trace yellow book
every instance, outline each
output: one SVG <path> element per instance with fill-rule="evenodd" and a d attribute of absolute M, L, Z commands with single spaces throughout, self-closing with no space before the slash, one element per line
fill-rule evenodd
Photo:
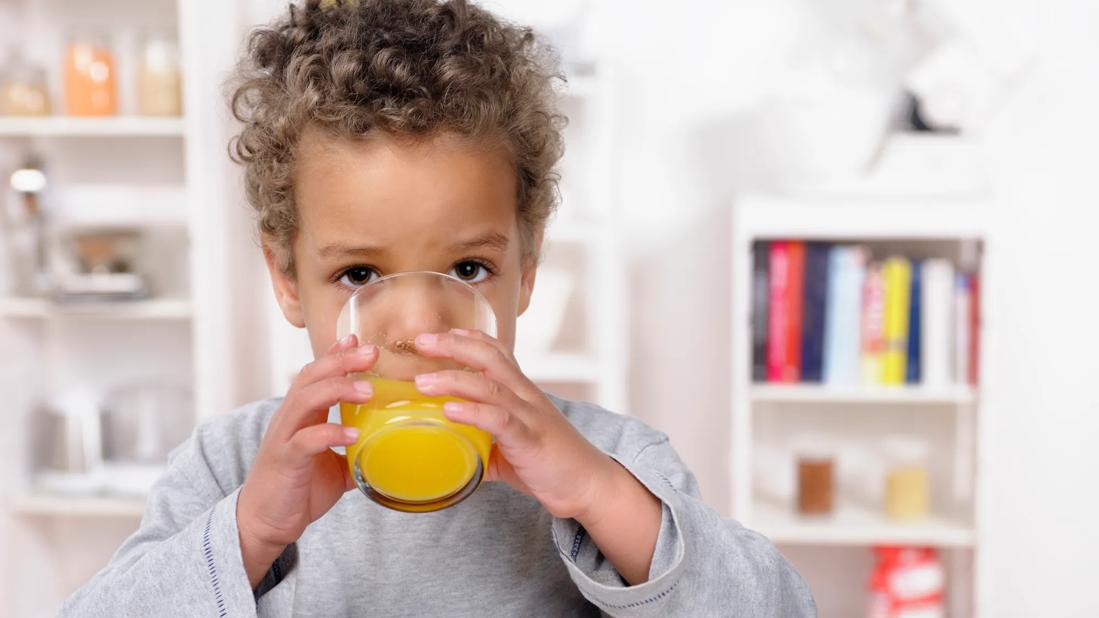
<path fill-rule="evenodd" d="M 885 299 L 883 327 L 884 351 L 882 362 L 881 382 L 886 385 L 903 385 L 906 380 L 907 341 L 909 329 L 909 309 L 911 286 L 911 261 L 903 257 L 891 257 L 884 262 L 882 267 Z"/>

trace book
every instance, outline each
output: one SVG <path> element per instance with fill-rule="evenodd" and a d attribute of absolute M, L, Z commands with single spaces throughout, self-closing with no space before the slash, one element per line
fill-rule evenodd
<path fill-rule="evenodd" d="M 799 382 L 802 364 L 801 357 L 804 299 L 805 262 L 806 246 L 803 241 L 789 241 L 787 248 L 788 255 L 787 268 L 786 305 L 788 316 L 786 323 L 787 332 L 785 341 L 787 349 L 782 379 L 783 382 Z"/>
<path fill-rule="evenodd" d="M 789 313 L 787 306 L 788 297 L 787 291 L 789 272 L 789 262 L 788 243 L 784 241 L 774 241 L 770 243 L 768 254 L 769 277 L 768 328 L 766 365 L 767 369 L 767 381 L 782 382 L 787 362 L 787 341 Z"/>
<path fill-rule="evenodd" d="M 957 273 L 955 277 L 954 294 L 954 309 L 953 322 L 954 326 L 953 367 L 953 381 L 957 384 L 963 384 L 967 382 L 970 374 L 969 367 L 970 341 L 970 319 L 971 319 L 968 276 L 963 273 Z"/>
<path fill-rule="evenodd" d="M 970 385 L 977 386 L 979 374 L 979 365 L 980 319 L 980 278 L 978 273 L 971 273 L 968 278 L 969 304 L 968 329 L 969 333 L 968 346 L 968 367 L 967 380 Z"/>
<path fill-rule="evenodd" d="M 826 319 L 829 276 L 829 245 L 817 242 L 809 242 L 805 247 L 804 285 L 802 323 L 800 380 L 804 382 L 820 383 L 823 377 L 824 334 Z"/>
<path fill-rule="evenodd" d="M 922 326 L 921 322 L 922 302 L 922 283 L 921 279 L 922 265 L 919 260 L 912 260 L 911 267 L 908 320 L 908 331 L 906 344 L 905 373 L 904 383 L 909 384 L 921 384 L 921 344 Z"/>
<path fill-rule="evenodd" d="M 882 374 L 883 322 L 884 302 L 881 264 L 871 263 L 867 268 L 861 300 L 860 323 L 860 359 L 862 383 L 866 385 L 880 385 Z"/>
<path fill-rule="evenodd" d="M 943 259 L 928 259 L 922 265 L 919 277 L 922 281 L 921 297 L 920 336 L 921 342 L 921 384 L 933 387 L 945 387 L 953 381 L 951 375 L 954 329 L 953 321 L 955 273 L 953 265 L 950 261 Z"/>
<path fill-rule="evenodd" d="M 832 246 L 829 252 L 829 281 L 825 321 L 823 377 L 827 384 L 853 385 L 859 383 L 860 369 L 860 316 L 864 281 L 866 274 L 868 254 L 865 248 L 854 246 Z"/>
<path fill-rule="evenodd" d="M 899 385 L 905 383 L 911 276 L 911 262 L 905 257 L 894 256 L 885 260 L 882 266 L 882 274 L 884 290 L 883 349 L 881 383 L 887 385 Z"/>
<path fill-rule="evenodd" d="M 751 303 L 752 317 L 752 376 L 754 381 L 760 382 L 768 380 L 767 359 L 769 288 L 769 273 L 770 243 L 765 241 L 755 243 L 753 247 L 752 296 Z"/>

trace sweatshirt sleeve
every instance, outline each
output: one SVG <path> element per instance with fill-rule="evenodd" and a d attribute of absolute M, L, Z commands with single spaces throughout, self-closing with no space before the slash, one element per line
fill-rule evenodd
<path fill-rule="evenodd" d="M 641 448 L 631 459 L 615 458 L 662 502 L 662 521 L 647 582 L 630 587 L 573 519 L 555 519 L 553 526 L 554 540 L 575 584 L 586 598 L 605 613 L 615 616 L 646 616 L 717 615 L 763 617 L 799 617 L 816 615 L 815 603 L 803 579 L 767 539 L 732 520 L 722 518 L 701 500 L 696 480 L 664 437 Z"/>
<path fill-rule="evenodd" d="M 218 421 L 197 429 L 194 435 L 171 455 L 167 471 L 152 488 L 139 529 L 123 543 L 108 565 L 68 599 L 60 613 L 64 616 L 126 616 L 153 615 L 257 616 L 257 601 L 243 568 L 236 517 L 236 506 L 241 483 L 254 451 L 242 446 L 241 432 L 247 430 L 240 419 Z M 271 572 L 258 589 L 273 597 L 282 596 L 275 591 L 292 585 L 288 576 L 273 582 Z M 273 566 L 272 572 L 292 571 L 293 547 Z"/>

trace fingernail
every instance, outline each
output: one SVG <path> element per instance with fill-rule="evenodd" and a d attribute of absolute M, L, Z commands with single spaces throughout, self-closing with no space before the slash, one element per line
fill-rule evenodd
<path fill-rule="evenodd" d="M 368 381 L 354 381 L 354 388 L 361 393 L 368 395 L 372 395 L 373 391 L 372 384 Z"/>
<path fill-rule="evenodd" d="M 429 388 L 437 382 L 437 376 L 434 374 L 420 374 L 415 377 L 416 386 L 420 389 Z"/>
<path fill-rule="evenodd" d="M 463 336 L 468 336 L 472 334 L 472 332 L 466 329 L 458 328 L 453 328 L 449 332 Z"/>
<path fill-rule="evenodd" d="M 443 407 L 445 413 L 457 414 L 461 414 L 464 410 L 463 404 L 459 402 L 445 402 Z"/>
<path fill-rule="evenodd" d="M 360 429 L 353 427 L 346 427 L 342 430 L 345 436 L 348 440 L 357 440 L 360 434 Z"/>
<path fill-rule="evenodd" d="M 439 339 L 438 334 L 428 333 L 417 335 L 416 342 L 417 345 L 432 346 L 438 343 Z"/>
<path fill-rule="evenodd" d="M 357 356 L 366 357 L 373 355 L 377 348 L 372 344 L 364 344 L 357 349 L 356 352 Z"/>
<path fill-rule="evenodd" d="M 352 342 L 355 334 L 348 334 L 338 341 L 340 347 L 345 347 L 349 346 Z"/>

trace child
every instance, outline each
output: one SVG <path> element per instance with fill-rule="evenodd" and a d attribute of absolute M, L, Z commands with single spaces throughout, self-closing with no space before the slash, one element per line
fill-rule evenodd
<path fill-rule="evenodd" d="M 548 396 L 525 377 L 512 355 L 515 321 L 530 301 L 545 224 L 555 205 L 555 164 L 562 154 L 561 119 L 553 107 L 554 61 L 530 34 L 460 0 L 312 0 L 252 35 L 232 106 L 244 126 L 233 147 L 245 169 L 248 199 L 257 211 L 264 253 L 278 302 L 287 320 L 308 330 L 316 360 L 303 369 L 283 399 L 259 402 L 205 424 L 172 455 L 168 470 L 151 492 L 142 525 L 102 571 L 68 601 L 64 612 L 73 615 L 309 615 L 686 615 L 801 616 L 815 614 L 812 598 L 800 577 L 765 538 L 717 515 L 701 501 L 695 481 L 662 434 L 629 417 Z M 330 405 L 369 400 L 370 386 L 346 376 L 371 368 L 378 351 L 351 338 L 335 341 L 336 317 L 352 291 L 381 275 L 416 270 L 447 272 L 476 286 L 496 310 L 499 338 L 465 330 L 417 337 L 417 351 L 477 369 L 418 375 L 416 388 L 429 395 L 454 395 L 470 402 L 447 407 L 448 418 L 482 428 L 496 437 L 485 485 L 459 506 L 429 514 L 403 514 L 379 507 L 354 490 L 344 459 L 329 448 L 355 443 L 357 430 L 326 422 Z"/>

